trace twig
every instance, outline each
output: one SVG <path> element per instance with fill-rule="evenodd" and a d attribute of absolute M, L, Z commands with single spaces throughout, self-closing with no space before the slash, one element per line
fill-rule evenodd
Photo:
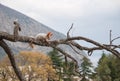
<path fill-rule="evenodd" d="M 114 41 L 120 38 L 120 36 L 116 37 L 117 38 L 112 39 L 112 30 L 110 30 L 110 45 L 112 45 L 113 41 Z"/>
<path fill-rule="evenodd" d="M 67 44 L 78 54 L 80 53 L 75 49 L 74 48 L 71 43 L 74 41 L 71 41 Z M 71 29 L 72 29 L 74 24 L 72 22 L 72 24 L 70 28 L 67 33 L 67 38 L 70 38 L 70 34 L 69 34 Z"/>
<path fill-rule="evenodd" d="M 111 42 L 112 38 L 112 30 L 110 30 L 110 45 L 112 45 L 112 40 Z"/>
<path fill-rule="evenodd" d="M 71 27 L 70 28 L 67 33 L 67 38 L 71 37 L 70 36 L 69 34 L 71 29 L 72 29 L 74 24 L 72 23 Z"/>
<path fill-rule="evenodd" d="M 73 47 L 71 43 L 69 45 L 73 50 L 74 51 L 78 54 L 80 53 Z"/>
<path fill-rule="evenodd" d="M 117 37 L 111 40 L 111 42 L 112 42 L 120 38 L 120 36 L 118 37 Z"/>

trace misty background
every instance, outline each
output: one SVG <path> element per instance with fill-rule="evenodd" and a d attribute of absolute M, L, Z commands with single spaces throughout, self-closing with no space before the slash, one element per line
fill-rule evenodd
<path fill-rule="evenodd" d="M 1 0 L 0 3 L 11 8 L 16 10 L 38 21 L 57 31 L 58 31 L 66 35 L 66 34 L 70 27 L 73 22 L 74 24 L 74 26 L 70 34 L 72 35 L 70 36 L 82 36 L 87 37 L 101 43 L 109 43 L 109 30 L 112 30 L 112 36 L 113 38 L 119 36 L 120 36 L 120 1 L 118 0 L 17 0 L 19 1 L 13 0 Z M 94 64 L 96 66 L 99 59 L 102 53 L 102 51 L 95 51 L 92 56 L 88 56 Z M 81 44 L 87 46 L 91 46 L 91 45 L 84 42 L 78 42 Z M 120 40 L 116 40 L 114 43 L 120 44 Z"/>

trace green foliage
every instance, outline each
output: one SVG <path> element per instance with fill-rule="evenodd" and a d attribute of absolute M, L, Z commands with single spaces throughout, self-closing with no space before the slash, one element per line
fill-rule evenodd
<path fill-rule="evenodd" d="M 101 58 L 100 59 L 98 63 L 98 67 L 96 68 L 97 78 L 98 81 L 120 81 L 120 77 L 119 79 L 120 75 L 120 59 L 112 55 L 107 55 L 103 53 Z"/>
<path fill-rule="evenodd" d="M 103 53 L 101 58 L 100 59 L 98 63 L 98 68 L 97 66 L 96 71 L 98 75 L 100 80 L 105 81 L 111 81 L 110 75 L 111 71 L 108 65 L 107 65 L 109 61 L 106 55 Z"/>
<path fill-rule="evenodd" d="M 91 70 L 93 66 L 92 65 L 92 64 L 88 58 L 86 56 L 85 58 L 84 56 L 83 61 L 81 64 L 81 74 L 83 78 L 82 81 L 87 81 L 86 77 L 90 77 L 92 73 L 92 70 Z"/>
<path fill-rule="evenodd" d="M 54 68 L 56 69 L 59 76 L 59 80 L 62 79 L 65 81 L 73 81 L 71 79 L 71 75 L 74 75 L 75 73 L 75 65 L 73 61 L 70 61 L 70 60 L 66 63 L 64 59 L 64 56 L 60 54 L 59 53 L 56 49 L 53 49 L 52 51 L 47 54 L 50 56 L 50 57 L 53 63 Z"/>
<path fill-rule="evenodd" d="M 63 69 L 65 74 L 70 75 L 74 75 L 75 65 L 73 61 L 69 62 L 68 62 L 66 67 L 65 62 L 64 65 Z"/>
<path fill-rule="evenodd" d="M 58 75 L 59 75 L 59 81 L 62 77 L 62 70 L 61 72 L 63 65 L 63 55 L 60 55 L 58 51 L 55 49 L 52 50 L 52 51 L 48 53 L 48 54 L 52 61 L 53 65 L 56 70 Z"/>
<path fill-rule="evenodd" d="M 62 62 L 63 58 L 62 59 L 63 55 L 60 55 L 58 51 L 55 49 L 52 50 L 52 51 L 47 54 L 50 56 L 50 57 L 52 61 L 54 66 L 57 67 L 61 67 L 62 66 Z"/>
<path fill-rule="evenodd" d="M 65 62 L 64 61 L 63 66 L 63 75 L 67 77 L 63 79 L 65 80 L 63 81 L 72 81 L 71 78 L 72 75 L 76 75 L 75 70 L 75 63 L 72 61 L 68 62 L 67 63 L 67 67 Z"/>

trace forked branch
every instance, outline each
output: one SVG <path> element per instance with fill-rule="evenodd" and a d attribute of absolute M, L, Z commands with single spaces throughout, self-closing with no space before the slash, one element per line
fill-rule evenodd
<path fill-rule="evenodd" d="M 35 38 L 27 36 L 24 36 L 18 35 L 18 30 L 20 28 L 16 28 L 18 29 L 16 30 L 13 32 L 17 31 L 17 35 L 14 35 L 15 33 L 12 35 L 6 32 L 4 32 L 0 31 L 0 45 L 5 51 L 8 55 L 11 62 L 11 66 L 12 65 L 14 69 L 16 74 L 20 80 L 20 81 L 24 81 L 24 79 L 22 75 L 19 70 L 19 69 L 16 64 L 11 50 L 8 46 L 3 40 L 5 40 L 13 42 L 19 42 L 30 43 L 41 46 L 51 47 L 56 49 L 64 55 L 73 60 L 76 64 L 76 68 L 75 71 L 78 67 L 78 64 L 75 58 L 74 58 L 69 54 L 64 51 L 60 48 L 57 46 L 63 44 L 68 45 L 78 54 L 79 54 L 77 50 L 81 50 L 79 51 L 83 50 L 87 51 L 90 56 L 93 52 L 93 51 L 98 50 L 106 50 L 113 54 L 119 58 L 120 58 L 120 54 L 119 50 L 116 49 L 120 49 L 120 45 L 114 45 L 111 43 L 115 40 L 120 38 L 120 37 L 119 37 L 112 39 L 110 37 L 110 44 L 102 44 L 91 39 L 85 37 L 79 36 L 74 37 L 70 37 L 69 33 L 73 26 L 73 23 L 71 27 L 67 33 L 67 37 L 65 39 L 53 40 L 54 41 L 43 42 L 42 40 L 38 41 L 35 40 Z M 75 40 L 82 40 L 88 43 L 90 43 L 94 45 L 94 47 L 88 47 L 82 46 L 82 45 L 75 42 Z"/>

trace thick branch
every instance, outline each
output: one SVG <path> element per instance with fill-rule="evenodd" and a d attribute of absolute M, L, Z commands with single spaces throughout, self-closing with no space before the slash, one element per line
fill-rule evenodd
<path fill-rule="evenodd" d="M 84 50 L 88 51 L 88 55 L 91 55 L 94 50 L 100 50 L 104 49 L 110 52 L 120 58 L 120 52 L 114 49 L 116 48 L 120 48 L 120 46 L 118 45 L 111 45 L 101 44 L 95 41 L 81 36 L 75 37 L 70 37 L 69 34 L 70 31 L 72 27 L 72 25 L 70 29 L 68 32 L 67 36 L 68 35 L 69 36 L 65 39 L 61 39 L 59 40 L 47 41 L 50 43 L 46 43 L 42 41 L 36 41 L 35 38 L 26 36 L 22 36 L 18 35 L 17 38 L 17 40 L 15 40 L 15 36 L 14 35 L 10 35 L 9 33 L 4 32 L 0 32 L 0 39 L 4 39 L 12 42 L 18 42 L 16 41 L 20 42 L 31 43 L 31 42 L 36 45 L 51 47 L 56 49 L 64 55 L 69 58 L 73 60 L 75 63 L 76 64 L 75 71 L 78 72 L 77 70 L 78 68 L 78 63 L 75 58 L 74 58 L 69 54 L 62 50 L 61 48 L 57 47 L 57 45 L 63 44 L 70 45 L 71 48 L 76 52 L 77 52 L 76 49 L 72 48 L 75 47 L 79 50 Z M 14 69 L 16 74 L 21 81 L 25 81 L 24 80 L 17 66 L 16 65 L 14 58 L 12 55 L 12 53 L 10 49 L 4 41 L 0 41 L 0 45 L 5 51 L 8 55 L 12 65 Z M 76 40 L 82 40 L 92 44 L 96 46 L 91 48 L 83 46 L 82 46 L 79 44 L 73 41 Z"/>
<path fill-rule="evenodd" d="M 108 47 L 97 42 L 90 39 L 83 37 L 79 36 L 77 37 L 72 37 L 65 40 L 65 42 L 73 40 L 83 40 L 90 43 L 95 45 L 110 52 L 120 58 L 120 53 L 116 50 L 114 50 Z"/>
<path fill-rule="evenodd" d="M 75 52 L 79 54 L 74 47 L 75 47 L 79 50 L 84 50 L 88 51 L 88 54 L 91 55 L 94 50 L 100 50 L 104 49 L 110 52 L 120 58 L 120 52 L 114 49 L 119 48 L 120 48 L 120 45 L 114 45 L 111 43 L 115 40 L 120 38 L 120 37 L 114 38 L 112 41 L 111 36 L 111 30 L 110 33 L 110 45 L 102 44 L 93 40 L 80 36 L 76 37 L 70 37 L 69 33 L 73 26 L 73 23 L 72 25 L 68 32 L 67 33 L 67 38 L 65 39 L 55 40 L 51 41 L 47 41 L 47 43 L 46 43 L 41 40 L 37 41 L 36 38 L 25 36 L 20 36 L 18 33 L 18 32 L 20 29 L 19 23 L 14 22 L 15 25 L 14 30 L 14 34 L 12 35 L 6 32 L 4 32 L 0 31 L 0 45 L 5 51 L 7 53 L 10 60 L 11 64 L 13 67 L 16 74 L 20 80 L 21 81 L 25 81 L 20 71 L 15 62 L 15 60 L 11 50 L 8 46 L 2 39 L 3 39 L 13 42 L 22 42 L 29 43 L 37 45 L 51 47 L 56 49 L 64 55 L 66 56 L 64 57 L 67 57 L 73 60 L 75 63 L 76 64 L 75 71 L 77 71 L 78 66 L 78 62 L 69 54 L 62 50 L 61 48 L 57 47 L 57 45 L 64 44 L 69 45 Z M 82 40 L 92 44 L 96 46 L 91 48 L 83 46 L 82 46 L 79 44 L 73 41 L 76 40 Z"/>
<path fill-rule="evenodd" d="M 85 41 L 94 45 L 96 45 L 96 47 L 95 48 L 91 48 L 90 50 L 99 50 L 104 49 L 110 52 L 120 58 L 120 53 L 118 51 L 111 48 L 109 48 L 111 47 L 103 44 L 101 44 L 95 41 L 84 37 L 79 36 L 77 37 L 72 37 L 65 39 L 56 40 L 52 41 L 49 41 L 49 44 L 43 43 L 41 42 L 43 41 L 34 41 L 36 40 L 32 41 L 33 45 L 34 44 L 42 46 L 54 46 L 52 45 L 56 46 L 60 44 L 67 44 L 72 42 L 70 41 L 77 40 L 81 40 Z M 0 32 L 0 38 L 1 38 L 5 39 L 9 41 L 13 41 L 14 43 L 14 35 L 10 35 L 10 34 L 4 32 Z M 25 36 L 18 36 L 18 41 L 20 42 L 24 42 L 28 43 L 26 42 L 30 43 L 31 41 L 32 40 L 33 40 L 33 38 Z M 76 44 L 74 46 L 78 48 L 79 46 L 80 48 L 78 49 L 82 50 L 86 50 L 90 48 L 81 46 L 78 44 L 73 43 Z"/>
<path fill-rule="evenodd" d="M 17 41 L 14 40 L 14 35 L 9 34 L 5 32 L 0 32 L 0 38 L 13 42 L 18 42 L 16 41 L 21 42 L 31 43 L 32 40 L 32 44 L 33 43 L 37 45 L 45 46 L 49 46 L 47 45 L 48 44 L 42 43 L 42 41 L 35 41 L 32 37 L 24 36 L 19 36 L 17 37 Z M 33 40 L 34 40 L 34 41 L 33 42 Z"/>
<path fill-rule="evenodd" d="M 17 66 L 16 62 L 15 61 L 14 56 L 11 50 L 6 43 L 2 40 L 0 42 L 0 46 L 4 49 L 8 56 L 10 60 L 11 64 L 12 65 L 14 70 L 20 81 L 25 81 L 22 75 L 22 74 Z"/>

